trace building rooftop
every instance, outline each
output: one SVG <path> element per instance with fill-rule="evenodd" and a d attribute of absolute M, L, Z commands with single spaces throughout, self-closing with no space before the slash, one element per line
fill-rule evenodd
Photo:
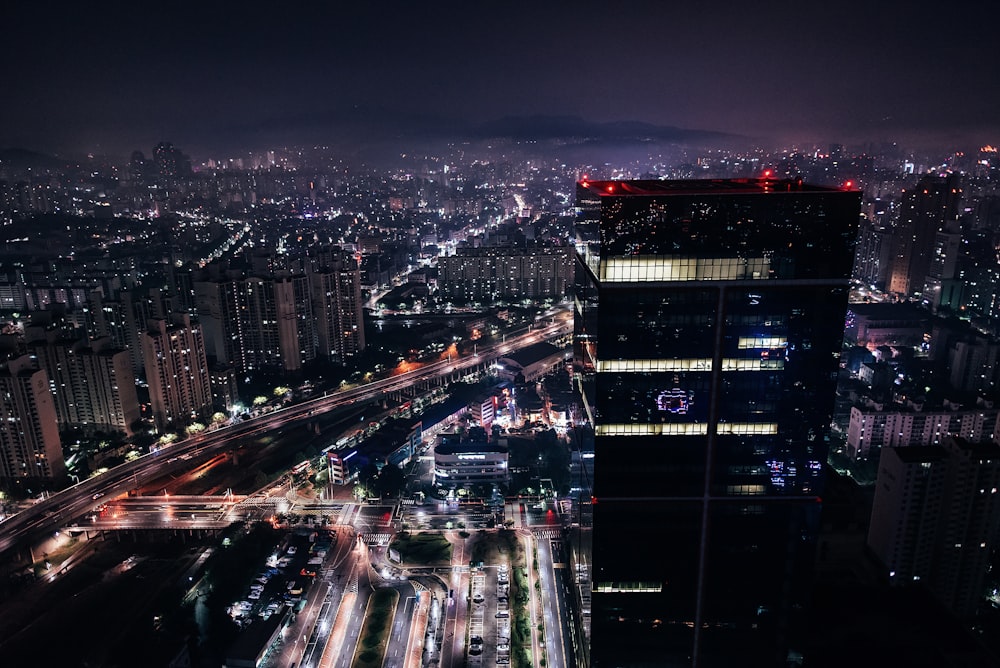
<path fill-rule="evenodd" d="M 435 454 L 444 455 L 487 453 L 491 453 L 506 454 L 509 449 L 505 446 L 489 444 L 482 441 L 469 440 L 458 443 L 444 443 L 437 445 L 434 449 Z"/>
<path fill-rule="evenodd" d="M 932 315 L 929 311 L 914 304 L 903 302 L 899 303 L 883 302 L 875 302 L 867 303 L 853 302 L 848 305 L 849 310 L 859 316 L 864 316 L 877 319 L 912 319 L 925 320 L 930 319 Z"/>
<path fill-rule="evenodd" d="M 502 357 L 511 360 L 519 364 L 524 368 L 558 354 L 564 353 L 565 351 L 547 342 L 540 342 L 512 352 Z"/>
<path fill-rule="evenodd" d="M 850 184 L 843 188 L 834 188 L 807 184 L 799 179 L 747 178 L 745 179 L 701 179 L 679 180 L 624 180 L 596 181 L 580 180 L 579 185 L 601 196 L 620 196 L 624 195 L 643 196 L 721 194 L 750 194 L 796 192 L 838 192 L 851 189 Z"/>
<path fill-rule="evenodd" d="M 946 458 L 947 454 L 945 450 L 940 446 L 931 446 L 918 446 L 896 447 L 892 449 L 901 461 L 908 464 L 927 463 L 941 461 Z"/>

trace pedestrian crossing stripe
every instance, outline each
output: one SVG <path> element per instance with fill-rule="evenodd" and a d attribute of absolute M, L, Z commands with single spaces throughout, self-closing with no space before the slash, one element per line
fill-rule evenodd
<path fill-rule="evenodd" d="M 368 534 L 363 534 L 362 538 L 365 543 L 369 545 L 388 546 L 391 540 L 392 534 L 386 533 L 380 533 L 374 534 L 370 533 Z"/>

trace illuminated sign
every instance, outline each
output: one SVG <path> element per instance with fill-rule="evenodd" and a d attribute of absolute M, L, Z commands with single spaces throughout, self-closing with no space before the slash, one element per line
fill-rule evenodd
<path fill-rule="evenodd" d="M 675 414 L 687 414 L 688 410 L 693 402 L 693 398 L 690 393 L 676 386 L 675 388 L 662 391 L 655 401 L 659 410 L 669 412 Z"/>

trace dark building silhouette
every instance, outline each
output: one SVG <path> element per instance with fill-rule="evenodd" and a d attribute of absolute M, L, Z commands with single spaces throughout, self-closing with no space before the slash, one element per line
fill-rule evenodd
<path fill-rule="evenodd" d="M 776 666 L 796 657 L 796 636 L 807 609 L 830 424 L 861 193 L 766 179 L 702 181 L 607 181 L 578 183 L 576 359 L 587 414 L 595 433 L 591 634 L 592 666 Z"/>
<path fill-rule="evenodd" d="M 881 457 L 867 544 L 885 569 L 889 584 L 896 586 L 918 583 L 928 588 L 939 601 L 960 618 L 971 618 L 980 603 L 991 552 L 996 547 L 996 528 L 1000 522 L 1000 446 L 993 442 L 971 443 L 959 437 L 948 437 L 943 445 L 885 448 Z"/>
<path fill-rule="evenodd" d="M 954 224 L 958 215 L 958 207 L 962 194 L 960 174 L 954 173 L 945 177 L 925 176 L 903 196 L 900 215 L 893 236 L 893 252 L 888 269 L 887 291 L 907 297 L 923 293 L 925 284 L 930 279 L 931 287 L 941 288 L 941 281 L 953 278 L 957 253 L 957 232 Z M 935 298 L 942 299 L 939 293 Z"/>

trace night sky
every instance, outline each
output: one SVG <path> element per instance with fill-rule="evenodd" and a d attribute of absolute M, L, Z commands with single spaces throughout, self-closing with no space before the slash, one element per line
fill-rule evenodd
<path fill-rule="evenodd" d="M 598 124 L 623 121 L 722 133 L 768 142 L 824 142 L 893 141 L 971 147 L 1000 141 L 1000 10 L 994 2 L 951 1 L 931 10 L 925 2 L 840 2 L 490 2 L 253 3 L 147 4 L 16 2 L 5 7 L 0 93 L 0 148 L 16 147 L 52 152 L 128 153 L 168 139 L 196 157 L 207 152 L 263 148 L 280 143 L 348 143 L 380 138 L 452 138 L 498 132 L 579 133 Z"/>

